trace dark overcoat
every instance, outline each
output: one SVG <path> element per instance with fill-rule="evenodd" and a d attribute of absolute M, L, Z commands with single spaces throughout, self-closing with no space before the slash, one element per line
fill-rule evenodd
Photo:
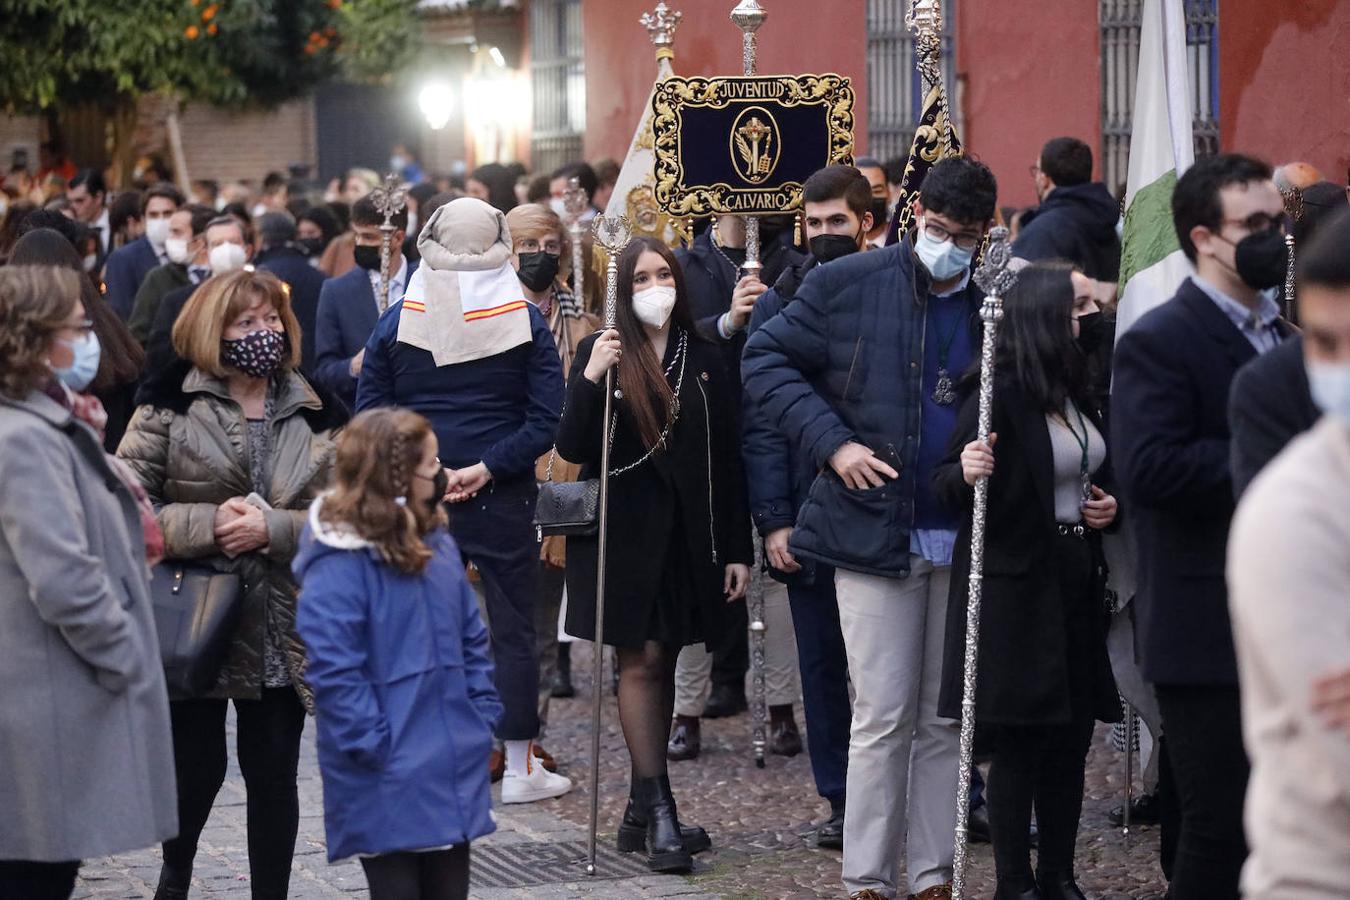
<path fill-rule="evenodd" d="M 675 616 L 664 636 L 683 645 L 721 638 L 726 604 L 722 586 L 726 564 L 752 564 L 753 554 L 745 482 L 730 386 L 718 349 L 690 334 L 685 375 L 679 395 L 680 410 L 665 449 L 632 470 L 611 478 L 608 527 L 605 643 L 632 647 L 650 638 L 655 607 L 666 597 Z M 597 386 L 583 375 L 596 335 L 580 342 L 568 381 L 568 396 L 556 440 L 559 455 L 581 465 L 581 479 L 599 477 L 604 399 L 603 382 Z M 593 639 L 598 547 L 597 537 L 569 537 L 567 550 L 568 634 Z M 646 450 L 624 403 L 620 400 L 610 462 L 614 470 L 638 460 Z M 671 334 L 664 364 L 674 360 L 678 340 Z"/>
<path fill-rule="evenodd" d="M 976 692 L 976 720 L 981 725 L 1066 725 L 1070 720 L 1071 677 L 1068 621 L 1071 603 L 1096 603 L 1091 632 L 1079 638 L 1091 641 L 1092 714 L 1101 721 L 1119 721 L 1121 708 L 1106 649 L 1108 614 L 1104 598 L 1106 571 L 1099 532 L 1089 531 L 1094 573 L 1088 597 L 1062 597 L 1055 551 L 1058 540 L 1054 508 L 1052 448 L 1045 413 L 1022 392 L 1011 376 L 996 378 L 992 431 L 997 434 L 995 471 L 989 481 Z M 963 513 L 953 560 L 939 712 L 946 717 L 960 718 L 970 564 L 973 489 L 963 481 L 960 450 L 977 435 L 978 392 L 973 390 L 964 398 L 947 456 L 934 472 L 935 489 L 941 501 Z M 1110 492 L 1109 459 L 1094 475 L 1093 482 Z M 1095 411 L 1084 410 L 1101 432 L 1106 433 Z"/>

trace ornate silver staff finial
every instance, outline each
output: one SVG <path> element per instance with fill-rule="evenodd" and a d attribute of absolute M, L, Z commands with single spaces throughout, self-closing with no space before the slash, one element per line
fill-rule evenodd
<path fill-rule="evenodd" d="M 578 177 L 573 176 L 569 180 L 562 198 L 572 243 L 573 288 L 578 303 L 585 307 L 585 275 L 583 239 L 584 228 L 581 219 L 589 203 L 589 198 Z"/>
<path fill-rule="evenodd" d="M 967 601 L 959 753 L 958 784 L 952 891 L 953 900 L 964 900 L 968 853 L 967 828 L 969 809 L 969 782 L 973 759 L 976 690 L 985 538 L 989 484 L 987 478 L 982 478 L 975 484 L 971 531 L 969 586 Z M 1016 274 L 1009 266 L 1012 257 L 1008 229 L 1000 226 L 991 230 L 983 262 L 973 277 L 986 295 L 980 313 L 984 326 L 981 354 L 977 435 L 980 441 L 987 443 L 992 425 L 995 355 L 998 327 L 1003 315 L 1003 296 L 1016 282 Z"/>
<path fill-rule="evenodd" d="M 757 58 L 756 32 L 767 18 L 767 12 L 762 8 L 757 0 L 743 0 L 731 11 L 730 18 L 743 33 L 743 75 L 752 76 L 756 74 Z"/>
<path fill-rule="evenodd" d="M 392 173 L 387 174 L 382 184 L 371 191 L 371 198 L 377 212 L 384 216 L 384 222 L 379 226 L 381 233 L 381 260 L 380 271 L 379 308 L 382 315 L 388 306 L 389 279 L 388 266 L 391 255 L 391 247 L 392 235 L 398 230 L 391 220 L 406 206 L 406 190 L 399 175 Z"/>
<path fill-rule="evenodd" d="M 592 222 L 592 229 L 595 240 L 608 254 L 605 315 L 606 328 L 614 327 L 617 314 L 617 264 L 618 256 L 627 246 L 631 240 L 633 231 L 630 220 L 624 215 L 614 216 L 597 215 Z"/>
<path fill-rule="evenodd" d="M 907 14 L 905 21 L 906 27 L 918 35 L 940 35 L 942 30 L 942 13 L 941 0 L 913 0 L 910 10 Z"/>
<path fill-rule="evenodd" d="M 670 10 L 666 3 L 662 0 L 651 13 L 645 13 L 640 17 L 639 22 L 647 31 L 652 42 L 659 50 L 671 48 L 676 30 L 682 20 L 682 12 Z"/>

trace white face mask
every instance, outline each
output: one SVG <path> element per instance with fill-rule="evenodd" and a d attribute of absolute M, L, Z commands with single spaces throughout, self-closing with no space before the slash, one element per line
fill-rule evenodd
<path fill-rule="evenodd" d="M 179 238 L 166 238 L 164 246 L 165 254 L 172 262 L 182 265 L 186 265 L 190 259 L 190 255 L 188 251 L 188 240 Z"/>
<path fill-rule="evenodd" d="M 934 280 L 941 282 L 954 278 L 969 267 L 973 258 L 974 250 L 963 250 L 957 247 L 952 240 L 936 241 L 926 234 L 926 221 L 920 217 L 915 244 L 915 252 Z"/>
<path fill-rule="evenodd" d="M 417 228 L 419 224 L 418 217 L 418 213 L 414 211 L 409 211 L 408 216 L 408 221 L 406 234 L 415 237 L 419 234 Z"/>
<path fill-rule="evenodd" d="M 242 246 L 228 241 L 213 248 L 209 251 L 209 265 L 213 275 L 225 274 L 243 268 L 247 260 L 246 252 Z"/>
<path fill-rule="evenodd" d="M 148 219 L 145 226 L 145 235 L 154 248 L 158 250 L 164 250 L 170 227 L 169 218 Z"/>
<path fill-rule="evenodd" d="M 550 200 L 549 205 L 553 212 L 566 222 L 569 218 L 567 210 L 564 202 L 561 198 L 555 197 Z"/>
<path fill-rule="evenodd" d="M 668 321 L 676 301 L 676 289 L 670 286 L 656 285 L 633 294 L 633 308 L 635 316 L 645 324 L 659 329 L 664 327 Z"/>
<path fill-rule="evenodd" d="M 1325 414 L 1336 417 L 1343 423 L 1350 427 L 1350 364 L 1307 361 L 1306 364 L 1310 390 L 1314 402 Z"/>

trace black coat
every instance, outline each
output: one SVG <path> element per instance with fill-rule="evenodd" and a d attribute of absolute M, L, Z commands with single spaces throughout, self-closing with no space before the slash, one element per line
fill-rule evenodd
<path fill-rule="evenodd" d="M 1256 475 L 1296 436 L 1312 428 L 1321 414 L 1311 397 L 1303 355 L 1303 340 L 1301 334 L 1245 365 L 1234 379 L 1229 401 L 1229 417 L 1232 436 L 1231 466 L 1234 495 L 1239 498 Z"/>
<path fill-rule="evenodd" d="M 997 434 L 995 471 L 989 482 L 975 712 L 980 725 L 1052 725 L 1070 722 L 1074 672 L 1069 662 L 1071 638 L 1087 642 L 1091 683 L 1090 703 L 1093 715 L 1101 721 L 1119 721 L 1121 708 L 1106 649 L 1105 567 L 1099 532 L 1088 531 L 1094 573 L 1087 597 L 1062 597 L 1056 554 L 1057 543 L 1052 449 L 1045 412 L 1025 396 L 1012 377 L 1000 373 L 996 379 L 992 431 Z M 963 512 L 952 565 L 939 714 L 957 719 L 961 714 L 971 543 L 973 489 L 964 482 L 959 453 L 977 435 L 978 391 L 971 391 L 963 400 L 947 455 L 934 473 L 935 490 L 942 503 Z M 1072 613 L 1070 604 L 1096 604 L 1089 616 L 1074 616 L 1091 623 L 1086 633 L 1071 637 L 1066 624 Z M 1111 492 L 1109 459 L 1094 473 L 1093 482 Z M 1101 431 L 1103 423 L 1092 409 L 1083 411 Z"/>
<path fill-rule="evenodd" d="M 731 389 L 717 348 L 691 335 L 678 415 L 665 449 L 638 467 L 610 479 L 605 643 L 631 647 L 651 638 L 682 645 L 721 639 L 727 606 L 722 588 L 726 564 L 753 562 L 750 522 L 736 420 L 730 409 Z M 579 343 L 568 383 L 567 399 L 557 437 L 557 451 L 563 458 L 581 465 L 581 479 L 599 477 L 604 399 L 603 383 L 594 384 L 583 375 L 595 340 L 594 334 Z M 598 540 L 595 536 L 567 538 L 568 633 L 593 639 Z M 611 470 L 633 463 L 647 452 L 622 401 L 617 401 L 618 422 L 611 452 Z M 676 352 L 676 335 L 671 335 L 665 361 L 668 366 Z M 659 606 L 662 628 L 653 632 Z"/>
<path fill-rule="evenodd" d="M 1102 183 L 1085 184 L 1054 188 L 1030 220 L 1025 222 L 1012 248 L 1013 255 L 1029 260 L 1066 259 L 1079 267 L 1091 278 L 1109 282 L 1117 282 L 1120 267 L 1121 243 L 1115 229 L 1120 217 L 1120 205 Z"/>
<path fill-rule="evenodd" d="M 1143 316 L 1118 341 L 1114 360 L 1112 402 L 1112 447 L 1117 478 L 1129 508 L 1138 548 L 1137 647 L 1144 678 L 1160 685 L 1237 686 L 1237 672 L 1225 583 L 1226 544 L 1234 506 L 1228 405 L 1229 389 L 1238 370 L 1258 355 L 1250 342 L 1203 291 L 1188 279 L 1172 299 Z"/>

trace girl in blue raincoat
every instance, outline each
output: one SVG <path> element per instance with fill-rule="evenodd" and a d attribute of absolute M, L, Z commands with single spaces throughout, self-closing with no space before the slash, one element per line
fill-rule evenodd
<path fill-rule="evenodd" d="M 406 410 L 383 409 L 366 412 L 351 421 L 336 452 L 335 487 L 314 502 L 293 569 L 301 587 L 296 627 L 307 648 L 307 681 L 314 688 L 329 860 L 360 856 L 373 899 L 415 897 L 427 900 L 468 897 L 469 842 L 494 830 L 487 763 L 493 727 L 503 710 L 493 684 L 487 632 L 440 505 L 447 487 L 434 433 L 424 418 Z"/>

